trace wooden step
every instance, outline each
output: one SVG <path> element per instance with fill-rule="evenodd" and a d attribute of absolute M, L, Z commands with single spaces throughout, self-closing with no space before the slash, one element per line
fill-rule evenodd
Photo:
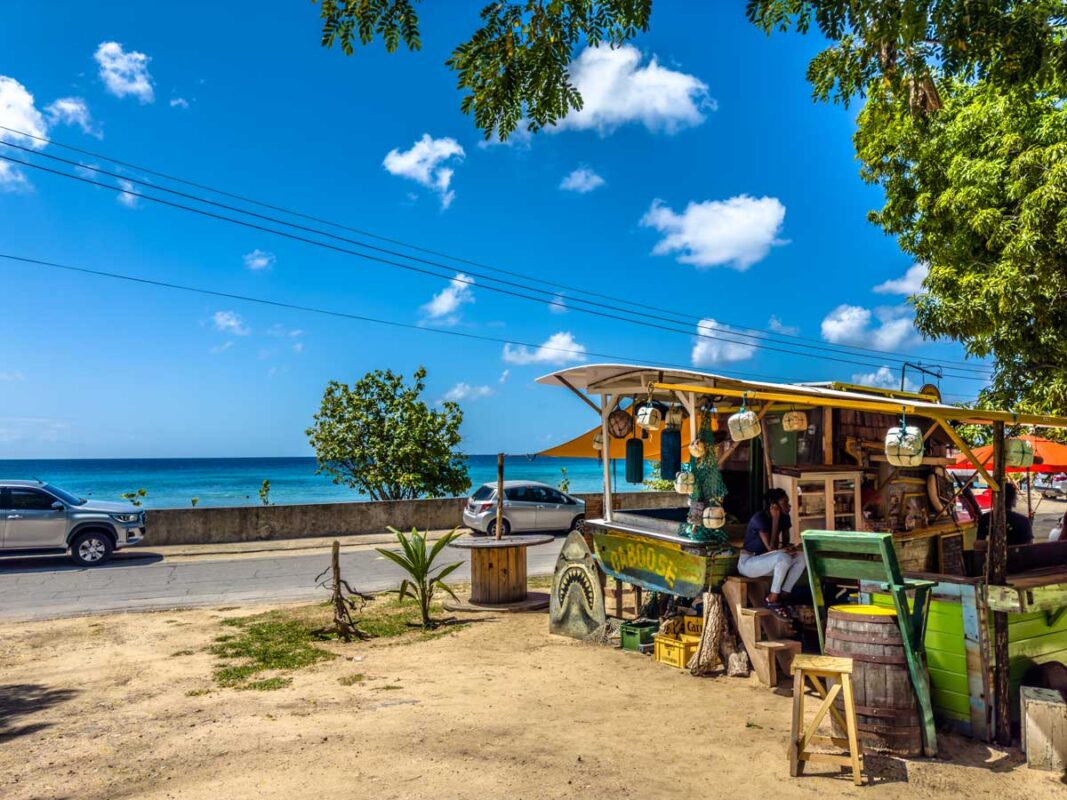
<path fill-rule="evenodd" d="M 756 584 L 770 580 L 765 577 L 755 578 L 751 578 L 738 575 L 736 576 L 729 576 L 726 578 L 726 582 L 731 583 L 752 584 Z"/>
<path fill-rule="evenodd" d="M 762 617 L 773 616 L 774 614 L 771 610 L 764 607 L 742 607 L 740 610 L 741 614 L 745 616 Z"/>
<path fill-rule="evenodd" d="M 799 652 L 801 648 L 801 642 L 794 640 L 767 640 L 754 643 L 757 648 L 774 651 L 788 651 Z"/>

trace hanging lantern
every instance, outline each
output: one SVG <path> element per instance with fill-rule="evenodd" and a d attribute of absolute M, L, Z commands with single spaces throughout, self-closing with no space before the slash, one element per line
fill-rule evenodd
<path fill-rule="evenodd" d="M 761 426 L 760 421 L 755 412 L 743 408 L 729 417 L 727 423 L 731 439 L 738 442 L 754 438 L 761 434 Z"/>
<path fill-rule="evenodd" d="M 703 441 L 696 439 L 688 446 L 689 454 L 695 459 L 702 459 L 706 452 L 706 447 Z"/>
<path fill-rule="evenodd" d="M 695 477 L 692 472 L 682 471 L 675 476 L 675 490 L 678 494 L 689 495 L 693 492 L 695 485 Z"/>
<path fill-rule="evenodd" d="M 1027 468 L 1033 465 L 1034 461 L 1034 454 L 1033 445 L 1031 441 L 1024 439 L 1010 438 L 1005 441 L 1004 454 L 1005 464 L 1007 467 L 1020 468 Z"/>
<path fill-rule="evenodd" d="M 612 437 L 619 439 L 626 438 L 632 432 L 634 423 L 632 415 L 627 411 L 620 409 L 615 409 L 608 417 L 608 429 Z"/>
<path fill-rule="evenodd" d="M 902 426 L 888 429 L 885 441 L 885 451 L 887 462 L 896 467 L 913 467 L 922 465 L 924 449 L 924 444 L 921 430 L 917 427 L 905 425 L 902 419 Z"/>
<path fill-rule="evenodd" d="M 638 409 L 636 419 L 636 424 L 646 430 L 660 430 L 663 426 L 663 412 L 655 405 L 649 403 L 643 405 Z"/>
<path fill-rule="evenodd" d="M 602 431 L 599 430 L 594 433 L 592 444 L 594 450 L 598 452 L 602 450 L 603 446 L 603 438 Z"/>
<path fill-rule="evenodd" d="M 726 523 L 726 513 L 721 505 L 709 505 L 703 510 L 702 519 L 702 523 L 705 528 L 714 529 L 722 528 Z"/>
<path fill-rule="evenodd" d="M 784 431 L 789 432 L 798 432 L 806 430 L 808 426 L 808 421 L 806 413 L 799 411 L 789 411 L 782 415 L 782 426 Z"/>
<path fill-rule="evenodd" d="M 670 406 L 667 411 L 664 419 L 666 428 L 677 428 L 681 426 L 683 419 L 683 412 L 680 406 Z"/>

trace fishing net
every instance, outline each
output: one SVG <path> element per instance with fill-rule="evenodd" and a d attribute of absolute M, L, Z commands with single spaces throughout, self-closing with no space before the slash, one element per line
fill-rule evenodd
<path fill-rule="evenodd" d="M 688 464 L 683 466 L 683 471 L 692 473 L 694 478 L 693 489 L 689 496 L 690 510 L 687 520 L 679 526 L 678 534 L 697 541 L 717 543 L 724 548 L 729 546 L 727 534 L 723 528 L 709 528 L 703 525 L 703 510 L 709 506 L 721 506 L 727 490 L 717 463 L 717 453 L 713 434 L 705 414 L 700 428 L 699 436 L 704 445 L 703 457 L 698 458 L 691 456 Z"/>

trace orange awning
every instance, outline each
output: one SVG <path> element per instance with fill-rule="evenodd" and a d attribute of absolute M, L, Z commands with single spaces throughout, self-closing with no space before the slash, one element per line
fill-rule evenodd
<path fill-rule="evenodd" d="M 540 456 L 582 458 L 599 458 L 599 453 L 593 446 L 593 438 L 601 429 L 599 425 L 570 440 L 540 452 Z M 648 438 L 644 438 L 644 457 L 648 460 L 658 460 L 660 456 L 660 431 L 647 431 Z M 610 436 L 610 459 L 625 459 L 626 440 L 634 438 L 632 434 L 625 439 L 617 439 Z M 683 449 L 691 440 L 688 418 L 682 425 L 682 433 Z M 636 436 L 640 439 L 645 432 L 639 426 L 636 430 Z"/>
<path fill-rule="evenodd" d="M 1067 446 L 1047 439 L 1033 436 L 1017 437 L 1031 442 L 1034 450 L 1034 463 L 1030 468 L 1018 467 L 1006 467 L 1008 472 L 1023 472 L 1030 471 L 1036 473 L 1052 473 L 1067 472 Z M 993 470 L 992 459 L 993 445 L 987 445 L 972 449 L 976 459 L 980 461 L 987 470 Z M 966 455 L 960 454 L 953 468 L 957 469 L 974 467 Z"/>

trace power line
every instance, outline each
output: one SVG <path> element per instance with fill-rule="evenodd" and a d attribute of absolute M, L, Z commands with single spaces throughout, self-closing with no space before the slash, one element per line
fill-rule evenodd
<path fill-rule="evenodd" d="M 139 198 L 214 219 L 253 229 L 386 265 L 446 280 L 476 285 L 474 281 L 455 278 L 427 269 L 360 252 L 296 234 L 228 216 L 94 180 L 0 154 L 0 159 L 16 164 L 103 188 L 114 192 Z M 827 355 L 821 355 L 766 345 L 744 343 L 727 337 L 713 335 L 699 330 L 695 333 L 646 320 L 637 319 L 570 305 L 572 311 L 683 335 L 725 342 L 775 352 L 875 369 L 881 368 L 884 364 L 858 361 Z M 477 284 L 482 289 L 543 304 L 543 299 L 496 286 Z M 948 377 L 985 383 L 987 378 L 955 374 Z M 221 204 L 195 198 L 199 202 L 216 206 Z M 185 193 L 160 187 L 153 187 L 181 195 Z M 62 161 L 67 160 L 45 154 L 36 154 Z M 280 224 L 303 228 L 284 221 Z M 257 217 L 262 215 L 236 210 Z M 322 233 L 311 229 L 312 233 Z"/>
<path fill-rule="evenodd" d="M 457 262 L 528 280 L 542 279 L 464 259 L 299 212 L 191 181 L 23 131 L 0 125 L 1 129 L 35 140 L 56 146 L 169 180 L 255 205 L 397 245 Z M 854 345 L 828 344 L 813 338 L 722 323 L 734 329 L 727 333 L 740 338 L 777 342 L 774 337 L 817 343 L 809 345 L 801 344 L 795 345 L 824 352 L 854 354 L 858 352 L 876 354 L 888 361 L 904 362 L 912 355 L 891 351 L 886 351 Z M 553 290 L 544 290 L 475 273 L 476 277 L 551 296 L 550 301 L 536 300 L 552 306 L 574 308 L 555 299 L 561 289 L 613 301 L 613 306 L 572 297 L 587 305 L 616 310 L 619 303 L 636 307 L 642 311 L 655 310 L 681 319 L 702 322 L 700 317 L 558 283 L 552 284 Z M 429 261 L 275 218 L 219 203 L 148 182 L 134 179 L 133 182 L 218 207 L 336 239 L 365 248 L 445 269 L 452 269 L 447 265 Z M 37 156 L 51 159 L 125 180 L 129 177 L 33 150 L 13 143 L 0 141 L 0 143 Z M 989 366 L 949 360 L 937 360 L 933 362 L 961 371 L 970 371 L 988 377 Z M 698 329 L 696 335 L 691 331 L 679 331 L 685 334 L 726 341 L 735 341 L 725 337 L 707 335 Z M 781 351 L 796 354 L 797 351 Z"/>

